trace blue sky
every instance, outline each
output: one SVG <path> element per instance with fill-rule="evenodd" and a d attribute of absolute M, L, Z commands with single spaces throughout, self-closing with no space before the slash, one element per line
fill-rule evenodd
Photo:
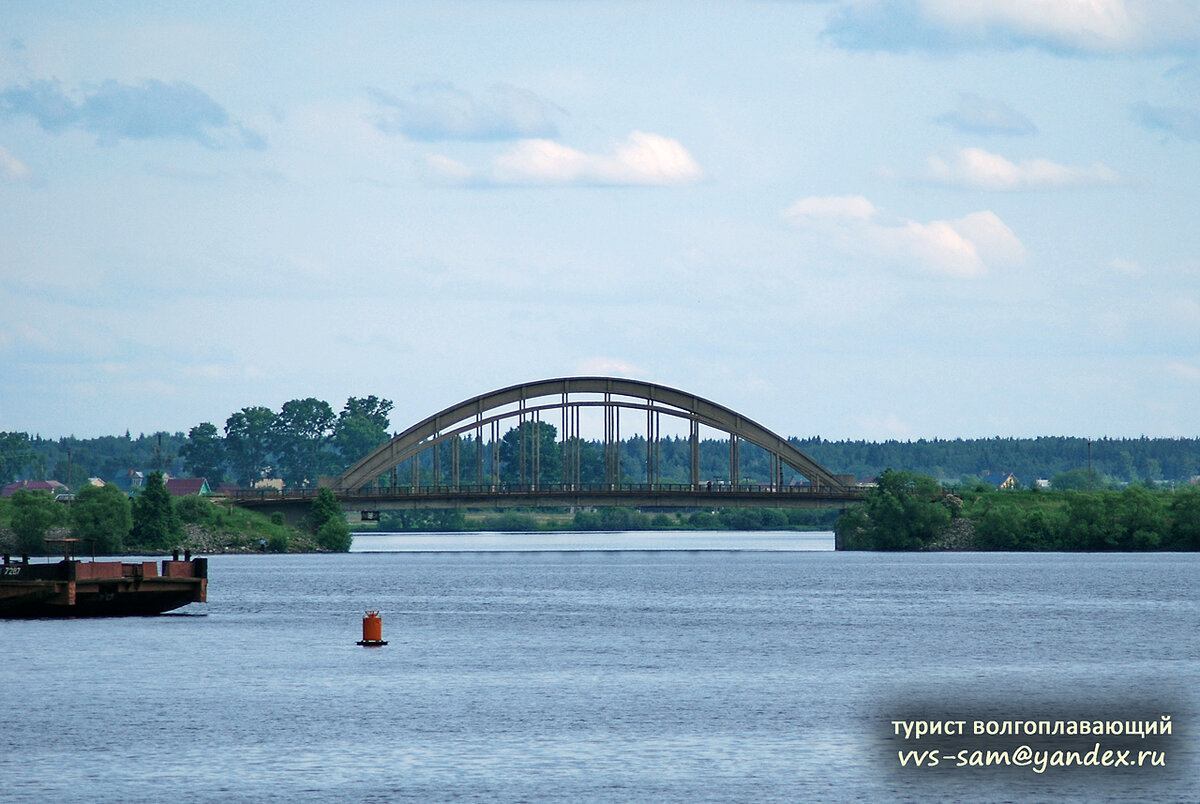
<path fill-rule="evenodd" d="M 0 20 L 0 428 L 55 437 L 184 430 L 244 408 L 315 395 L 339 408 L 349 395 L 391 398 L 396 430 L 476 394 L 521 381 L 576 374 L 625 375 L 685 389 L 733 408 L 783 434 L 870 440 L 1007 436 L 1199 436 L 1200 380 L 1200 2 L 1167 0 L 945 0 L 790 2 L 442 1 L 430 3 L 3 3 Z"/>

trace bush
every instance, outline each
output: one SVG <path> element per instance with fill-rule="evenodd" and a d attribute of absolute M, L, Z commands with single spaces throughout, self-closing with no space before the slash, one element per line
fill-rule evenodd
<path fill-rule="evenodd" d="M 334 552 L 348 552 L 352 542 L 352 536 L 348 525 L 343 519 L 330 519 L 317 530 L 316 541 L 321 548 Z"/>
<path fill-rule="evenodd" d="M 217 514 L 216 506 L 209 500 L 198 495 L 186 495 L 175 502 L 175 510 L 180 520 L 185 523 L 205 525 L 213 522 Z"/>
<path fill-rule="evenodd" d="M 539 529 L 536 521 L 533 516 L 523 513 L 508 511 L 501 514 L 494 522 L 494 528 L 499 531 L 534 531 Z"/>

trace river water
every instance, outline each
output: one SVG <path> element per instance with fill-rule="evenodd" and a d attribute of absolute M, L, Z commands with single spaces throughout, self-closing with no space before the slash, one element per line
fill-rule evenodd
<path fill-rule="evenodd" d="M 1196 802 L 1200 769 L 1196 719 L 1200 712 L 1200 556 L 1193 554 L 877 554 L 833 552 L 831 534 L 606 534 L 359 535 L 352 554 L 213 556 L 208 602 L 155 618 L 0 622 L 0 801 L 327 801 L 980 802 L 1107 801 Z M 895 733 L 893 720 L 986 721 L 1163 720 L 1171 716 L 1170 737 L 926 737 L 918 741 Z M 1165 764 L 1136 767 L 960 767 L 945 757 L 937 767 L 900 766 L 901 751 L 1004 749 L 1090 749 L 1098 739 L 1102 750 L 1156 751 Z M 380 609 L 386 648 L 359 648 L 363 610 Z"/>

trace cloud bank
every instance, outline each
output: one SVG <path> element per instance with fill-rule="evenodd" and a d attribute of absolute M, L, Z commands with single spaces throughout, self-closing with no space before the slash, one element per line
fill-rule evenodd
<path fill-rule="evenodd" d="M 399 133 L 412 140 L 429 142 L 450 140 L 469 141 L 496 141 L 532 138 L 552 138 L 558 134 L 552 118 L 558 107 L 531 92 L 507 85 L 498 85 L 492 88 L 485 99 L 478 99 L 448 83 L 426 83 L 413 87 L 407 99 L 397 98 L 378 90 L 369 90 L 374 98 L 385 110 L 374 122 L 381 130 L 390 133 Z"/>
<path fill-rule="evenodd" d="M 45 132 L 58 133 L 71 129 L 79 129 L 95 134 L 100 145 L 114 145 L 122 140 L 176 139 L 191 140 L 211 149 L 238 147 L 259 149 L 266 146 L 261 137 L 232 119 L 223 107 L 194 85 L 180 81 L 169 83 L 150 78 L 135 86 L 108 80 L 72 98 L 56 80 L 29 81 L 25 86 L 12 86 L 0 93 L 0 117 L 30 116 Z"/>
<path fill-rule="evenodd" d="M 1004 50 L 1031 47 L 1062 54 L 1084 55 L 1152 54 L 1166 52 L 1193 52 L 1200 42 L 1200 6 L 1193 0 L 970 0 L 845 0 L 831 16 L 823 35 L 842 48 L 857 50 L 955 50 L 978 47 Z"/>
<path fill-rule="evenodd" d="M 956 220 L 936 220 L 925 223 L 886 215 L 863 196 L 806 197 L 791 205 L 781 215 L 793 225 L 821 237 L 840 251 L 858 256 L 903 264 L 933 275 L 966 279 L 982 277 L 993 267 L 1018 263 L 1024 258 L 1025 249 L 1011 229 L 991 211 L 975 212 Z"/>
<path fill-rule="evenodd" d="M 446 156 L 436 155 L 427 159 L 426 165 L 434 179 L 444 183 L 474 186 L 668 186 L 694 183 L 704 178 L 704 173 L 687 149 L 676 140 L 653 133 L 635 131 L 603 153 L 588 153 L 545 139 L 526 139 L 496 157 L 487 169 L 475 170 Z"/>

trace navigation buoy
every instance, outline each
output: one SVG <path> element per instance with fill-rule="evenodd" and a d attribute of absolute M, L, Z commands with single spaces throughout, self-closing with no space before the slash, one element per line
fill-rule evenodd
<path fill-rule="evenodd" d="M 362 627 L 363 635 L 362 641 L 357 642 L 358 645 L 368 647 L 375 647 L 387 645 L 387 641 L 382 640 L 382 623 L 378 610 L 367 610 L 364 615 Z"/>

